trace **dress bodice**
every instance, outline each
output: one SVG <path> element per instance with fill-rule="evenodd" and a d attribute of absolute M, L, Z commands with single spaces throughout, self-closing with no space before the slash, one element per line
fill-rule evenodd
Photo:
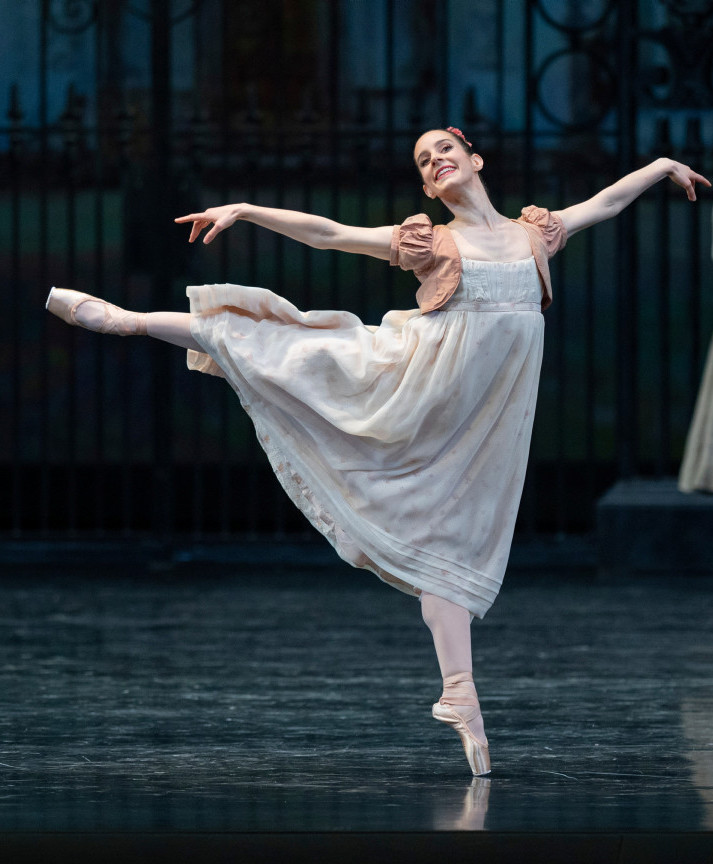
<path fill-rule="evenodd" d="M 542 290 L 535 258 L 531 257 L 524 259 L 508 262 L 484 261 L 466 258 L 462 258 L 462 277 L 452 297 L 442 308 L 445 310 L 454 306 L 475 301 L 498 303 L 541 303 Z"/>

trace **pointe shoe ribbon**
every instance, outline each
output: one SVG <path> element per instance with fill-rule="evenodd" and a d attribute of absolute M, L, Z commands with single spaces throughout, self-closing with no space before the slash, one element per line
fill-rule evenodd
<path fill-rule="evenodd" d="M 443 680 L 444 686 L 442 695 L 438 702 L 443 705 L 465 705 L 479 707 L 479 702 L 475 694 L 475 690 L 472 673 L 466 672 L 462 672 L 447 676 Z"/>
<path fill-rule="evenodd" d="M 46 309 L 72 326 L 77 326 L 96 332 L 121 336 L 134 335 L 146 335 L 147 331 L 146 314 L 128 311 L 91 295 L 73 290 L 53 287 L 49 294 L 46 305 Z M 82 304 L 89 301 L 101 304 L 103 308 L 103 319 L 98 326 L 91 326 L 76 319 L 77 311 Z"/>
<path fill-rule="evenodd" d="M 444 691 L 438 702 L 433 705 L 432 714 L 434 718 L 451 726 L 460 736 L 473 775 L 480 776 L 490 773 L 491 769 L 488 744 L 476 738 L 467 724 L 480 715 L 480 706 L 475 692 L 471 673 L 457 673 L 444 678 Z M 458 711 L 452 706 L 458 706 Z"/>

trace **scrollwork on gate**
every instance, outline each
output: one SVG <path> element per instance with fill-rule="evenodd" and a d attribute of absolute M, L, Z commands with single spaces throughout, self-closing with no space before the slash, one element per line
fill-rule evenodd
<path fill-rule="evenodd" d="M 701 109 L 713 106 L 713 1 L 703 0 L 660 0 L 667 10 L 669 19 L 666 26 L 655 30 L 642 30 L 639 36 L 641 47 L 653 55 L 648 64 L 641 64 L 641 94 L 643 104 L 650 107 L 684 109 Z"/>
<path fill-rule="evenodd" d="M 96 19 L 97 11 L 97 0 L 50 0 L 47 9 L 47 23 L 56 31 L 66 34 L 78 34 L 92 26 Z"/>

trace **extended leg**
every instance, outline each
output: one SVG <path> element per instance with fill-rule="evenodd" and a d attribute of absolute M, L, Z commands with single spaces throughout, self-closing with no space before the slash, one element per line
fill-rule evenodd
<path fill-rule="evenodd" d="M 175 312 L 153 312 L 147 314 L 147 335 L 165 341 L 183 348 L 199 351 L 205 350 L 192 338 L 190 327 L 190 314 Z"/>
<path fill-rule="evenodd" d="M 141 313 L 129 311 L 90 295 L 66 289 L 53 288 L 48 298 L 47 309 L 70 324 L 97 332 L 124 336 L 131 335 L 148 335 L 186 349 L 202 350 L 200 345 L 192 338 L 190 331 L 190 317 L 189 313 L 167 312 Z"/>

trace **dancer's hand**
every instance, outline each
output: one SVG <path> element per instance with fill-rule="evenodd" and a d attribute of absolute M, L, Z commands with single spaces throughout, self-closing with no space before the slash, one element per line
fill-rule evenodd
<path fill-rule="evenodd" d="M 212 224 L 213 226 L 203 238 L 203 243 L 208 244 L 222 231 L 234 224 L 240 216 L 239 209 L 236 205 L 225 205 L 211 208 L 199 213 L 195 213 L 176 218 L 174 222 L 179 223 L 193 222 L 189 239 L 190 244 L 194 242 L 205 228 Z"/>
<path fill-rule="evenodd" d="M 687 196 L 690 201 L 696 201 L 695 186 L 695 182 L 700 182 L 710 188 L 711 182 L 707 179 L 694 171 L 688 166 L 676 161 L 670 160 L 670 165 L 667 173 L 672 181 L 686 190 Z"/>

